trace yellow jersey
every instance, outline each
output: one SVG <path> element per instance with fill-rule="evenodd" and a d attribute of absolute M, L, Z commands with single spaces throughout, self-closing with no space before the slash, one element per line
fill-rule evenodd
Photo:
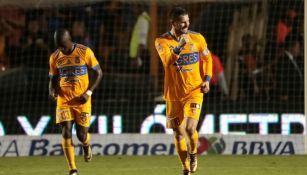
<path fill-rule="evenodd" d="M 157 50 L 164 67 L 165 72 L 164 85 L 164 99 L 168 101 L 176 101 L 181 100 L 192 95 L 201 93 L 201 89 L 200 87 L 203 81 L 202 74 L 206 76 L 209 81 L 212 75 L 212 58 L 207 46 L 205 38 L 199 33 L 189 31 L 187 34 L 188 40 L 183 49 L 179 54 L 174 53 L 173 49 L 177 46 L 179 41 L 169 32 L 164 34 L 160 37 L 155 39 L 155 46 Z M 200 65 L 200 61 L 204 61 L 204 65 Z"/>
<path fill-rule="evenodd" d="M 89 82 L 88 69 L 89 68 L 95 69 L 99 67 L 99 64 L 92 50 L 89 48 L 80 44 L 74 44 L 73 49 L 71 53 L 67 54 L 62 53 L 59 49 L 52 53 L 49 60 L 50 68 L 49 72 L 49 76 L 58 76 L 60 80 L 59 81 L 59 85 L 60 89 L 57 101 L 57 106 L 75 106 L 90 105 L 91 103 L 90 97 L 85 104 L 79 104 L 73 99 L 80 96 L 85 93 L 88 89 Z"/>

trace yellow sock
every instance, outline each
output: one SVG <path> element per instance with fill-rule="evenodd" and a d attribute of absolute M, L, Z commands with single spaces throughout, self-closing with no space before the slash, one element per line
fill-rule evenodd
<path fill-rule="evenodd" d="M 193 154 L 197 153 L 198 139 L 199 138 L 198 133 L 196 130 L 193 135 L 190 137 L 189 136 L 189 140 L 190 150 L 189 150 L 191 154 Z"/>
<path fill-rule="evenodd" d="M 88 132 L 85 140 L 85 141 L 81 143 L 85 146 L 88 146 L 90 143 L 90 138 L 91 138 L 89 133 Z"/>
<path fill-rule="evenodd" d="M 65 156 L 69 167 L 69 170 L 76 169 L 75 157 L 74 152 L 74 146 L 72 140 L 72 138 L 67 139 L 63 138 L 62 139 L 62 146 L 64 153 Z"/>
<path fill-rule="evenodd" d="M 175 144 L 178 155 L 181 162 L 184 170 L 190 170 L 190 166 L 189 161 L 187 154 L 187 147 L 186 140 L 185 138 L 178 141 L 177 139 L 174 139 Z"/>

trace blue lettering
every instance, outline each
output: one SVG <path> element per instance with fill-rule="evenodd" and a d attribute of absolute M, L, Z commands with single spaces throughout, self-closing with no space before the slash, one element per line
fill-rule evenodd
<path fill-rule="evenodd" d="M 51 151 L 49 155 L 53 156 L 54 155 L 58 155 L 56 156 L 61 155 L 65 154 L 64 153 L 62 147 L 62 145 L 60 144 L 56 144 L 52 146 L 54 149 L 55 147 L 55 149 Z"/>
<path fill-rule="evenodd" d="M 103 154 L 106 155 L 118 155 L 119 151 L 120 151 L 120 147 L 119 144 L 113 143 L 111 144 L 110 144 L 106 146 L 105 147 L 103 151 Z"/>
<path fill-rule="evenodd" d="M 295 152 L 294 147 L 292 142 L 288 141 L 289 142 L 286 142 L 280 153 L 280 155 L 285 154 L 291 154 L 289 155 L 293 154 L 291 155 L 295 154 Z"/>
<path fill-rule="evenodd" d="M 279 149 L 279 148 L 281 144 L 281 142 L 278 143 L 274 150 L 272 148 L 271 142 L 266 142 L 265 145 L 266 143 L 267 150 L 269 155 L 275 155 Z"/>
<path fill-rule="evenodd" d="M 181 54 L 179 58 L 176 62 L 177 66 L 180 66 L 193 64 L 197 63 L 199 60 L 199 53 L 197 52 L 193 52 L 195 53 Z"/>
<path fill-rule="evenodd" d="M 140 147 L 141 148 L 142 146 L 143 150 L 143 154 L 141 155 L 147 155 L 148 153 L 149 145 L 147 144 L 124 144 L 123 147 L 123 155 L 127 155 L 127 153 L 130 146 L 132 149 L 132 155 L 138 155 L 138 151 Z"/>
<path fill-rule="evenodd" d="M 161 144 L 157 144 L 152 147 L 151 151 L 151 155 L 165 155 L 165 151 L 167 150 L 167 146 L 165 144 L 159 143 Z"/>
<path fill-rule="evenodd" d="M 19 154 L 17 145 L 16 140 L 13 140 L 9 145 L 6 151 L 4 152 L 3 157 L 4 157 L 8 154 L 15 154 L 18 158 Z M 13 148 L 11 151 L 11 146 Z"/>
<path fill-rule="evenodd" d="M 250 155 L 251 153 L 251 155 L 255 153 L 256 150 L 258 150 L 258 154 L 263 155 L 264 153 L 263 143 L 261 142 L 251 142 L 249 153 Z"/>
<path fill-rule="evenodd" d="M 100 151 L 95 152 L 95 149 L 98 148 L 98 149 L 102 148 L 102 145 L 100 144 L 92 144 L 91 146 L 93 155 L 101 155 Z"/>
<path fill-rule="evenodd" d="M 175 153 L 175 146 L 176 145 L 172 144 L 171 143 L 169 151 L 169 155 L 174 155 Z"/>
<path fill-rule="evenodd" d="M 244 155 L 247 154 L 247 150 L 246 147 L 247 143 L 242 141 L 237 141 L 239 142 L 235 142 L 233 147 L 232 154 L 238 154 L 238 150 L 240 149 Z"/>
<path fill-rule="evenodd" d="M 49 141 L 46 139 L 43 139 L 39 140 L 32 140 L 32 142 L 30 148 L 29 154 L 30 156 L 39 155 L 47 155 L 47 151 L 48 152 L 46 148 L 46 146 L 50 145 L 49 144 Z"/>

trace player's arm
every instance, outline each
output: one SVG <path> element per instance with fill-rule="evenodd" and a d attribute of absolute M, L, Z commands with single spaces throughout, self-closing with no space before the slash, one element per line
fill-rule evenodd
<path fill-rule="evenodd" d="M 96 87 L 97 87 L 101 80 L 103 76 L 103 73 L 101 68 L 99 64 L 97 65 L 93 68 L 93 69 L 95 73 L 94 78 L 94 79 L 90 81 L 90 84 L 88 90 L 89 91 L 93 92 Z"/>
<path fill-rule="evenodd" d="M 58 86 L 58 80 L 57 76 L 50 76 L 49 85 L 49 98 L 53 100 L 56 100 L 58 96 L 59 92 L 58 91 L 59 87 Z"/>
<path fill-rule="evenodd" d="M 56 100 L 59 93 L 59 89 L 57 71 L 54 61 L 52 56 L 50 56 L 49 65 L 50 66 L 49 71 L 49 98 L 53 100 Z"/>
<path fill-rule="evenodd" d="M 93 92 L 100 82 L 103 76 L 103 73 L 101 68 L 94 54 L 90 48 L 88 48 L 86 54 L 86 59 L 85 57 L 86 63 L 86 65 L 93 70 L 94 70 L 95 74 L 93 79 L 91 80 L 90 81 L 88 88 L 88 90 L 80 97 L 81 103 L 85 103 L 90 96 L 91 96 Z"/>
<path fill-rule="evenodd" d="M 160 38 L 157 38 L 155 41 L 155 46 L 158 53 L 164 65 L 165 66 L 173 64 L 179 57 L 179 55 L 183 48 L 186 43 L 186 39 L 183 37 L 182 36 L 178 44 L 175 48 L 170 48 L 167 43 Z"/>
<path fill-rule="evenodd" d="M 203 36 L 200 35 L 200 52 L 200 56 L 203 62 L 203 69 L 204 75 L 203 80 L 204 80 L 201 86 L 202 92 L 205 93 L 209 92 L 210 88 L 210 80 L 212 76 L 212 57 L 210 52 L 207 46 L 207 44 Z"/>

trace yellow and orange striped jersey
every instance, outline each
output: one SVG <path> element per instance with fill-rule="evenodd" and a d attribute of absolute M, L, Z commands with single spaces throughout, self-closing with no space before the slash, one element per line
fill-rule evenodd
<path fill-rule="evenodd" d="M 73 49 L 70 54 L 66 54 L 62 53 L 59 49 L 54 52 L 50 57 L 49 63 L 50 65 L 49 76 L 57 76 L 60 78 L 59 82 L 60 90 L 57 102 L 57 106 L 81 106 L 76 103 L 73 99 L 80 96 L 85 93 L 88 89 L 89 82 L 88 69 L 89 68 L 95 69 L 99 67 L 99 64 L 92 50 L 89 48 L 80 44 L 74 44 Z M 91 99 L 89 98 L 85 105 L 91 105 Z"/>
<path fill-rule="evenodd" d="M 178 55 L 172 51 L 177 46 L 179 41 L 169 32 L 164 34 L 160 37 L 155 39 L 155 46 L 157 50 L 164 67 L 165 72 L 164 85 L 164 99 L 168 101 L 174 101 L 181 100 L 191 95 L 201 93 L 200 87 L 203 81 L 202 72 L 207 77 L 211 78 L 212 74 L 212 58 L 207 46 L 205 39 L 200 33 L 189 31 L 187 34 L 188 40 L 183 49 Z M 204 66 L 200 66 L 200 61 L 204 61 Z"/>

